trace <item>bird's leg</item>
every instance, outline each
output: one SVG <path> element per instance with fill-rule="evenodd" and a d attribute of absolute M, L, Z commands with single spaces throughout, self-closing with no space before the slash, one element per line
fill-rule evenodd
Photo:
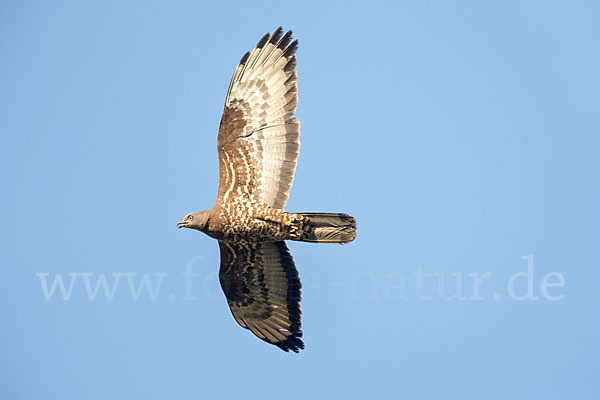
<path fill-rule="evenodd" d="M 264 208 L 260 207 L 255 210 L 255 218 L 272 223 L 282 224 L 289 228 L 289 236 L 294 239 L 298 238 L 301 236 L 303 224 L 303 218 L 300 214 L 288 213 L 279 209 L 275 209 L 265 206 Z"/>

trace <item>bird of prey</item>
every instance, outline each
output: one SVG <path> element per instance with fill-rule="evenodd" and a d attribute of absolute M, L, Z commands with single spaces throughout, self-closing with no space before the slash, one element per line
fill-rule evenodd
<path fill-rule="evenodd" d="M 284 33 L 280 26 L 272 35 L 268 33 L 261 38 L 252 51 L 243 55 L 234 72 L 227 94 L 217 140 L 219 167 L 219 186 L 217 199 L 212 210 L 188 213 L 177 225 L 181 227 L 198 230 L 218 240 L 221 255 L 219 280 L 235 321 L 259 338 L 284 350 L 297 352 L 304 347 L 301 328 L 301 283 L 292 257 L 284 240 L 321 243 L 348 243 L 356 238 L 356 222 L 352 216 L 341 213 L 289 213 L 284 211 L 294 177 L 299 151 L 300 122 L 293 117 L 297 104 L 297 78 L 295 53 L 298 47 L 298 40 L 292 41 L 292 31 Z"/>

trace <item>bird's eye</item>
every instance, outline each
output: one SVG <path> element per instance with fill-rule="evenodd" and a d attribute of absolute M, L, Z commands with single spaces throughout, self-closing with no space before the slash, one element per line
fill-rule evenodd
<path fill-rule="evenodd" d="M 188 220 L 191 221 L 193 220 L 193 216 L 191 214 L 189 217 L 188 215 Z"/>

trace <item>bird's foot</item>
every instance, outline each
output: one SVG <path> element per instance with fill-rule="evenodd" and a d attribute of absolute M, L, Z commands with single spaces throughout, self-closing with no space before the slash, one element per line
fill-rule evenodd
<path fill-rule="evenodd" d="M 290 233 L 290 237 L 294 238 L 298 238 L 299 236 L 298 232 L 298 228 L 295 226 L 291 226 Z"/>
<path fill-rule="evenodd" d="M 300 231 L 299 233 L 301 226 L 300 222 L 297 218 L 292 221 L 285 221 L 284 224 L 290 227 L 290 231 L 289 234 L 291 238 L 299 238 L 300 236 Z"/>

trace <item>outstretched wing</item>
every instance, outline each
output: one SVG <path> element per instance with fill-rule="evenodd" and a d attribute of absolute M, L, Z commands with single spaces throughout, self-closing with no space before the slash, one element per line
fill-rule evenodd
<path fill-rule="evenodd" d="M 296 60 L 294 55 L 298 46 L 298 41 L 291 42 L 293 31 L 288 31 L 284 36 L 281 26 L 271 36 L 267 34 L 260 40 L 252 51 L 245 54 L 240 61 L 233 75 L 226 98 L 224 111 L 218 134 L 218 148 L 220 176 L 218 202 L 227 202 L 239 196 L 246 196 L 265 203 L 274 208 L 283 209 L 288 199 L 293 180 L 299 153 L 300 122 L 292 117 L 297 107 L 297 74 L 295 70 Z"/>
<path fill-rule="evenodd" d="M 302 341 L 300 301 L 301 297 L 301 283 L 292 258 L 284 242 L 246 243 L 238 243 L 219 241 L 221 256 L 219 279 L 230 308 L 235 319 L 241 326 L 251 331 L 259 338 L 284 350 L 297 352 L 305 347 Z"/>

